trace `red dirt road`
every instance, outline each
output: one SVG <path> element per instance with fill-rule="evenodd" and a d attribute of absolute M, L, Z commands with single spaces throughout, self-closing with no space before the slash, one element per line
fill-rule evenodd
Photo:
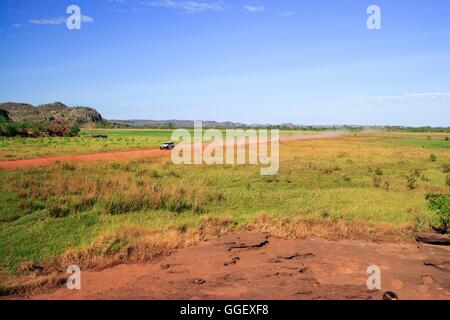
<path fill-rule="evenodd" d="M 291 299 L 295 300 L 318 299 L 382 299 L 383 292 L 394 291 L 400 300 L 411 299 L 437 299 L 450 300 L 450 248 L 415 244 L 379 244 L 356 241 L 296 240 L 283 240 L 272 238 L 264 234 L 244 233 L 237 233 L 194 247 L 182 249 L 172 255 L 155 262 L 144 264 L 121 265 L 98 272 L 86 271 L 81 274 L 81 290 L 58 289 L 53 293 L 28 297 L 32 299 L 217 299 Z M 372 291 L 367 289 L 367 268 L 374 264 L 381 268 L 381 291 Z"/>
<path fill-rule="evenodd" d="M 170 155 L 170 152 L 164 151 L 157 149 L 151 149 L 147 150 L 126 151 L 79 155 L 69 155 L 52 157 L 28 159 L 24 160 L 14 160 L 0 161 L 0 170 L 10 170 L 28 168 L 33 168 L 49 166 L 59 162 L 79 162 L 101 160 L 109 160 L 132 159 L 150 157 L 158 157 L 166 155 Z"/>

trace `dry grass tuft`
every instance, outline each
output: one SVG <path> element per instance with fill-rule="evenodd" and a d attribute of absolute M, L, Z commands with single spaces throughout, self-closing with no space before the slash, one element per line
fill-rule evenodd
<path fill-rule="evenodd" d="M 266 214 L 259 217 L 245 227 L 245 231 L 266 232 L 273 236 L 285 239 L 293 239 L 322 238 L 330 240 L 353 239 L 351 240 L 380 241 L 403 241 L 406 239 L 413 239 L 414 227 L 410 224 L 402 226 L 396 226 L 386 223 L 371 223 L 359 221 L 348 223 L 342 220 L 321 219 L 317 218 L 311 219 L 303 219 L 299 218 L 289 219 L 275 219 L 270 215 Z"/>

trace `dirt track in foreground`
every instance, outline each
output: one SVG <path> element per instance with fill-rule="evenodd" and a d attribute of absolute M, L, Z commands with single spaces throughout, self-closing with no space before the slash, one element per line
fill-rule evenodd
<path fill-rule="evenodd" d="M 98 272 L 82 272 L 81 279 L 82 289 L 71 291 L 65 288 L 61 288 L 50 294 L 34 296 L 30 299 L 247 299 L 381 299 L 384 291 L 393 291 L 402 299 L 450 299 L 450 248 L 415 244 L 377 244 L 358 241 L 294 240 L 283 240 L 271 238 L 264 234 L 246 233 L 237 233 L 194 247 L 182 249 L 170 256 L 148 264 L 121 265 Z M 381 268 L 382 288 L 379 292 L 367 290 L 366 282 L 368 277 L 366 270 L 369 265 L 377 265 Z"/>

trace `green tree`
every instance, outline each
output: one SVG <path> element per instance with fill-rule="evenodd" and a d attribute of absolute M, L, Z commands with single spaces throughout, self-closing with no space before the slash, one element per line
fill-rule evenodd
<path fill-rule="evenodd" d="M 75 126 L 70 126 L 67 131 L 68 131 L 68 136 L 73 137 L 79 136 L 78 135 L 80 131 L 80 128 L 79 127 L 74 125 Z"/>
<path fill-rule="evenodd" d="M 11 137 L 15 135 L 16 133 L 16 128 L 14 124 L 7 118 L 3 116 L 0 116 L 0 136 L 4 136 Z"/>

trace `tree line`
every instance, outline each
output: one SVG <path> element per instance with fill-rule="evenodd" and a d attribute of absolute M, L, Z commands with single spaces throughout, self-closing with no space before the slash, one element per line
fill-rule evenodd
<path fill-rule="evenodd" d="M 15 122 L 8 118 L 4 116 L 0 115 L 0 136 L 7 137 L 37 137 L 48 136 L 71 137 L 78 136 L 80 129 L 77 125 L 71 125 L 58 121 L 37 122 L 27 121 L 19 121 Z"/>

